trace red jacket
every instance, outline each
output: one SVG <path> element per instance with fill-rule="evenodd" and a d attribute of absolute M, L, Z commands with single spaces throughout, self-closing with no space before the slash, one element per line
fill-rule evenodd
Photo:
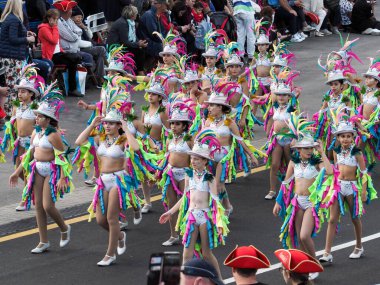
<path fill-rule="evenodd" d="M 48 59 L 51 60 L 53 56 L 54 52 L 56 46 L 59 41 L 59 35 L 58 26 L 51 27 L 48 23 L 43 23 L 38 26 L 39 31 L 38 32 L 38 37 L 41 43 L 42 54 L 42 58 Z M 62 48 L 60 46 L 60 51 L 63 52 Z"/>

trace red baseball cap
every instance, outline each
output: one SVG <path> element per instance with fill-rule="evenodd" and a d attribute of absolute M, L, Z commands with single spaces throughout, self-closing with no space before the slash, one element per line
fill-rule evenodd
<path fill-rule="evenodd" d="M 270 267 L 270 262 L 268 258 L 260 251 L 252 245 L 247 246 L 243 246 L 239 247 L 237 246 L 227 257 L 224 262 L 224 265 L 235 268 L 248 268 L 255 269 L 266 268 Z"/>
<path fill-rule="evenodd" d="M 61 11 L 65 12 L 71 9 L 76 6 L 77 6 L 77 2 L 69 0 L 65 0 L 63 1 L 59 1 L 54 3 L 53 6 L 57 9 Z"/>
<path fill-rule="evenodd" d="M 321 272 L 324 270 L 321 264 L 314 258 L 310 255 L 300 250 L 296 249 L 288 249 L 290 250 L 283 249 L 279 249 L 274 252 L 276 256 L 281 262 L 283 264 L 284 268 L 288 270 L 296 273 L 305 274 L 313 272 Z"/>

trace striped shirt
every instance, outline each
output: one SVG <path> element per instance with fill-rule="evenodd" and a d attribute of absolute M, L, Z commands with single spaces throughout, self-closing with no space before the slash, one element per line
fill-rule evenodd
<path fill-rule="evenodd" d="M 250 0 L 234 0 L 232 1 L 233 5 L 234 15 L 236 15 L 240 13 L 253 15 L 255 12 L 254 7 L 253 9 L 252 1 Z"/>

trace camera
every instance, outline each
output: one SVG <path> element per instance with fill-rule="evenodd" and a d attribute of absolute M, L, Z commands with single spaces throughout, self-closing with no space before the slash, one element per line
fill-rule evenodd
<path fill-rule="evenodd" d="M 180 272 L 181 258 L 179 252 L 163 252 L 159 253 L 153 253 L 150 258 L 149 265 L 149 269 L 147 273 L 147 285 L 158 285 L 162 283 L 162 282 L 166 285 L 178 285 L 180 281 Z"/>

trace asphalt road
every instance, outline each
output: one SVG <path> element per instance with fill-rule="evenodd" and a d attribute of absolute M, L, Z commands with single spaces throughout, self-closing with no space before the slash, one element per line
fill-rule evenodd
<path fill-rule="evenodd" d="M 122 282 L 126 284 L 146 284 L 146 274 L 150 253 L 170 250 L 161 246 L 161 242 L 165 241 L 169 237 L 168 226 L 158 224 L 158 217 L 163 212 L 163 208 L 159 201 L 154 203 L 153 212 L 145 216 L 139 226 L 131 225 L 127 231 L 127 253 L 117 258 L 117 263 L 107 268 L 100 268 L 95 265 L 104 256 L 107 245 L 107 233 L 94 223 L 82 222 L 72 224 L 72 242 L 64 249 L 59 248 L 59 231 L 56 229 L 49 231 L 49 238 L 52 246 L 49 252 L 41 255 L 33 255 L 28 252 L 38 243 L 38 235 L 35 234 L 0 243 L 0 284 L 109 284 Z M 231 200 L 235 208 L 230 221 L 231 232 L 227 239 L 226 246 L 217 248 L 214 252 L 221 266 L 223 277 L 228 280 L 231 276 L 230 269 L 222 265 L 224 259 L 236 244 L 241 245 L 254 244 L 268 256 L 273 265 L 278 263 L 272 252 L 281 246 L 277 238 L 281 223 L 280 219 L 275 217 L 271 214 L 273 202 L 264 200 L 263 195 L 267 191 L 269 175 L 268 170 L 251 175 L 247 178 L 243 178 L 228 186 Z M 325 270 L 315 284 L 373 284 L 380 283 L 380 273 L 378 269 L 380 262 L 379 250 L 380 246 L 380 239 L 376 239 L 364 243 L 365 257 L 359 260 L 349 260 L 348 256 L 352 251 L 353 245 L 334 252 L 334 263 Z M 369 236 L 380 232 L 380 227 L 376 213 L 380 210 L 380 201 L 374 201 L 367 209 L 367 213 L 363 220 L 363 236 Z M 339 245 L 354 240 L 353 229 L 349 217 L 342 218 L 341 229 L 336 238 L 334 245 Z M 258 275 L 260 280 L 268 284 L 283 284 L 277 269 L 269 271 Z M 315 239 L 317 251 L 323 249 L 326 225 L 321 234 Z M 376 187 L 380 186 L 378 173 L 373 175 Z M 182 251 L 182 246 L 174 246 L 169 249 Z M 130 221 L 132 213 L 128 213 Z"/>

